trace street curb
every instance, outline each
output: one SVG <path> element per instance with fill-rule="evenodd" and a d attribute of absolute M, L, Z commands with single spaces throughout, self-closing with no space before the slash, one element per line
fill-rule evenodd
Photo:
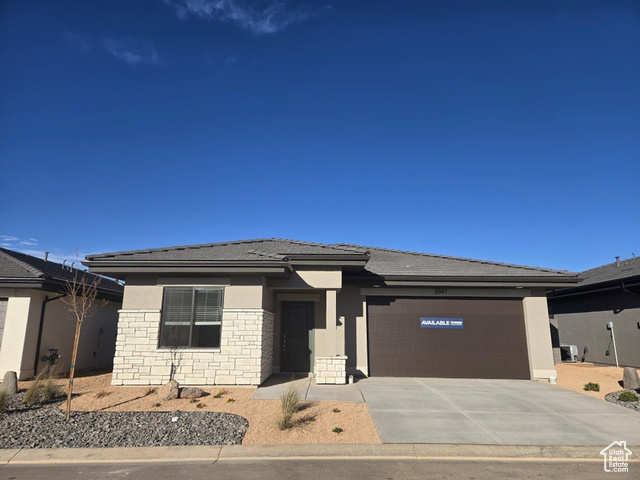
<path fill-rule="evenodd" d="M 26 449 L 0 450 L 0 465 L 102 464 L 216 462 L 239 461 L 361 460 L 465 461 L 518 462 L 603 462 L 600 452 L 604 446 L 516 446 L 437 444 L 387 444 L 383 445 L 259 445 L 207 446 L 92 448 Z M 635 453 L 629 461 L 635 463 L 640 461 Z M 640 446 L 635 450 L 640 453 Z"/>

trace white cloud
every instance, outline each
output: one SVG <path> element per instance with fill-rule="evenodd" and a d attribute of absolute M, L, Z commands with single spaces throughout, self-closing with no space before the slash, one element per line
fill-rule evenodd
<path fill-rule="evenodd" d="M 146 39 L 120 38 L 115 38 L 111 37 L 104 40 L 103 45 L 106 51 L 119 60 L 131 65 L 145 64 L 162 65 L 159 54 L 150 40 Z"/>
<path fill-rule="evenodd" d="M 174 0 L 164 0 L 164 3 L 172 7 L 179 18 L 184 19 L 194 16 L 204 19 L 234 23 L 240 27 L 257 35 L 266 34 L 273 34 L 283 30 L 292 24 L 301 22 L 313 16 L 317 13 L 305 6 L 292 7 L 289 2 L 282 0 Z"/>
<path fill-rule="evenodd" d="M 64 34 L 65 39 L 78 50 L 83 53 L 88 53 L 92 50 L 92 46 L 90 41 L 85 35 L 78 33 L 67 31 L 65 31 Z"/>
<path fill-rule="evenodd" d="M 18 241 L 19 239 L 18 237 L 7 235 L 0 235 L 0 240 L 7 242 L 11 242 Z"/>

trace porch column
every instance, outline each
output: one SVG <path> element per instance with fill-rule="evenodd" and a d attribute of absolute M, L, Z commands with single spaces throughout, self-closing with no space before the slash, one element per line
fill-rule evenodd
<path fill-rule="evenodd" d="M 326 318 L 327 344 L 327 352 L 328 356 L 334 356 L 340 353 L 337 347 L 337 290 L 326 290 L 326 310 L 325 314 Z"/>
<path fill-rule="evenodd" d="M 337 316 L 337 290 L 326 290 L 326 307 L 325 311 L 326 337 L 326 349 L 325 356 L 315 358 L 315 371 L 317 384 L 342 384 L 346 383 L 346 361 L 347 357 L 343 355 L 344 349 L 344 339 L 343 335 L 338 335 Z M 342 347 L 339 346 L 339 340 L 342 340 Z"/>

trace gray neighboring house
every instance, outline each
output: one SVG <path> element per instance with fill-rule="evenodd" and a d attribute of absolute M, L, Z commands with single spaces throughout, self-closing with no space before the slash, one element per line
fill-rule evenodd
<path fill-rule="evenodd" d="M 32 377 L 49 365 L 50 349 L 56 349 L 60 357 L 57 361 L 58 369 L 65 370 L 69 368 L 75 330 L 75 321 L 67 311 L 61 298 L 65 293 L 65 283 L 72 280 L 76 272 L 72 267 L 0 247 L 0 378 L 8 371 L 16 371 L 20 380 Z M 110 367 L 113 361 L 118 314 L 122 302 L 123 286 L 112 280 L 101 278 L 98 296 L 109 303 L 99 303 L 95 313 L 83 326 L 76 364 L 78 369 Z M 91 280 L 96 276 L 87 272 L 80 272 Z"/>
<path fill-rule="evenodd" d="M 180 383 L 196 385 L 259 385 L 274 373 L 298 373 L 314 375 L 319 384 L 345 384 L 348 375 L 542 379 L 555 375 L 551 344 L 546 293 L 549 289 L 576 284 L 578 275 L 571 272 L 346 244 L 324 244 L 278 239 L 249 240 L 89 255 L 84 263 L 91 271 L 127 281 L 120 316 L 112 382 L 116 385 L 159 385 L 173 377 Z"/>
<path fill-rule="evenodd" d="M 594 268 L 580 273 L 581 282 L 578 286 L 550 291 L 548 298 L 556 363 L 560 362 L 558 351 L 561 344 L 578 346 L 578 360 L 611 365 L 616 365 L 613 343 L 615 337 L 619 365 L 640 368 L 640 258 L 635 257 Z M 613 336 L 608 325 L 610 321 L 613 326 Z"/>

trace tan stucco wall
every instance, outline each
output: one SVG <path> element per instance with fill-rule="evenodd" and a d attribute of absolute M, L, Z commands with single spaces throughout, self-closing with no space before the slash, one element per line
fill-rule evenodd
<path fill-rule="evenodd" d="M 338 301 L 337 312 L 339 321 L 343 324 L 342 330 L 344 339 L 344 353 L 347 357 L 347 374 L 368 375 L 367 332 L 366 303 L 366 297 L 360 294 L 360 287 L 345 287 L 338 294 Z"/>
<path fill-rule="evenodd" d="M 551 340 L 550 327 L 547 303 L 547 299 L 543 292 L 533 292 L 536 296 L 524 297 L 523 303 L 529 360 L 532 377 L 534 379 L 547 379 L 551 376 L 556 376 Z"/>
<path fill-rule="evenodd" d="M 134 277 L 127 279 L 124 292 L 124 298 L 122 308 L 126 310 L 158 310 L 162 309 L 163 291 L 164 286 L 178 286 L 182 285 L 197 286 L 219 286 L 224 287 L 224 308 L 263 308 L 263 300 L 264 281 L 263 277 L 211 278 L 196 277 L 192 278 L 150 277 Z"/>
<path fill-rule="evenodd" d="M 307 270 L 299 269 L 294 272 L 286 279 L 269 279 L 268 286 L 275 289 L 340 289 L 342 286 L 342 274 L 341 270 Z"/>
<path fill-rule="evenodd" d="M 8 302 L 4 333 L 0 350 L 0 376 L 9 371 L 15 371 L 20 379 L 32 377 L 42 301 L 44 297 L 44 292 L 37 290 L 17 290 L 0 292 L 0 296 L 8 297 Z"/>
<path fill-rule="evenodd" d="M 34 365 L 36 357 L 37 340 L 44 297 L 54 298 L 60 294 L 38 290 L 0 290 L 0 297 L 8 297 L 7 313 L 4 333 L 0 350 L 0 376 L 9 371 L 16 371 L 20 380 L 34 376 Z M 99 304 L 93 317 L 85 322 L 81 334 L 78 359 L 76 363 L 78 369 L 89 368 L 96 366 L 110 366 L 115 348 L 115 334 L 117 325 L 118 311 L 121 306 L 120 302 L 110 302 L 105 305 Z M 49 354 L 48 348 L 58 348 L 61 355 L 59 370 L 68 370 L 75 329 L 75 324 L 66 311 L 63 302 L 58 299 L 47 303 L 45 313 L 39 358 Z M 40 361 L 38 366 L 39 370 L 48 363 Z M 98 335 L 101 327 L 103 331 L 100 335 L 100 344 L 98 347 Z"/>
<path fill-rule="evenodd" d="M 81 330 L 76 363 L 76 369 L 111 367 L 114 358 L 118 316 L 118 311 L 121 307 L 121 303 L 112 301 L 107 303 L 99 302 L 94 314 L 84 322 Z M 59 299 L 48 302 L 46 308 L 42 334 L 41 347 L 39 353 L 38 372 L 42 371 L 49 363 L 41 358 L 48 356 L 50 348 L 56 348 L 60 357 L 56 367 L 59 372 L 69 370 L 75 332 L 75 318 L 68 312 L 64 303 Z"/>

